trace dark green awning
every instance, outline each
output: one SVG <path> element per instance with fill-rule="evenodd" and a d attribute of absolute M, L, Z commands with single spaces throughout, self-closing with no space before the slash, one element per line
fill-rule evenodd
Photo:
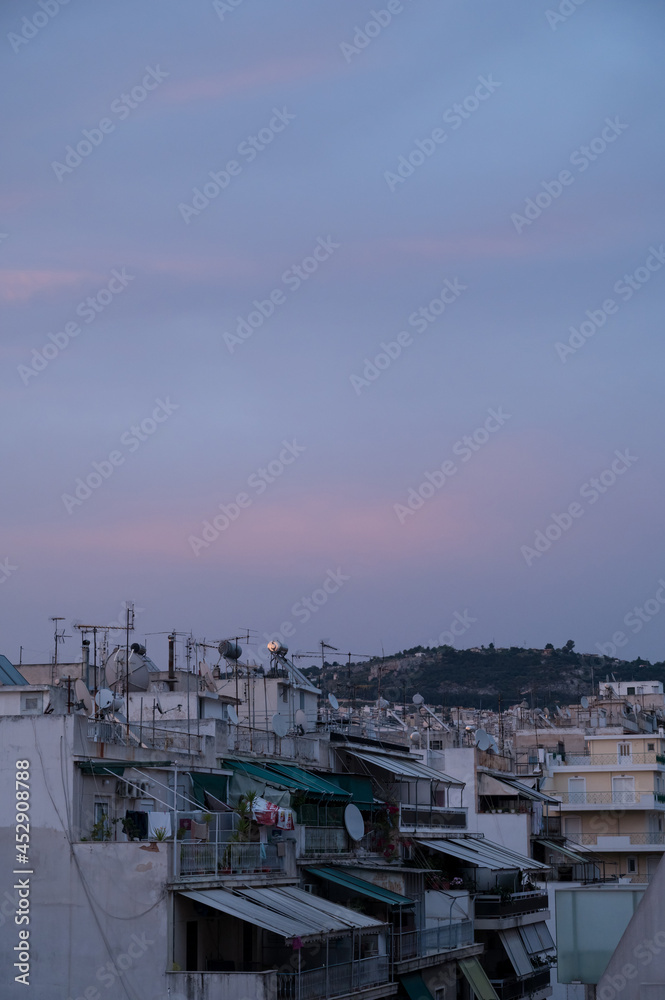
<path fill-rule="evenodd" d="M 410 1000 L 433 1000 L 432 994 L 426 986 L 421 975 L 416 973 L 399 977 L 403 988 Z"/>
<path fill-rule="evenodd" d="M 367 777 L 353 774 L 339 774 L 326 774 L 325 780 L 333 784 L 337 785 L 342 789 L 351 793 L 353 803 L 360 809 L 371 809 L 374 803 L 374 798 L 371 779 Z"/>
<path fill-rule="evenodd" d="M 479 962 L 477 958 L 470 958 L 468 959 L 463 959 L 458 962 L 460 969 L 467 980 L 477 1000 L 499 1000 L 498 996 L 493 986 Z"/>
<path fill-rule="evenodd" d="M 415 905 L 415 901 L 363 879 L 353 874 L 349 870 L 325 866 L 306 869 L 312 874 L 327 881 L 337 884 L 349 889 L 354 893 L 366 896 L 393 906 L 410 906 Z"/>
<path fill-rule="evenodd" d="M 104 761 L 104 762 L 79 761 L 77 763 L 83 775 L 93 775 L 103 777 L 108 777 L 110 773 L 117 777 L 122 777 L 124 773 L 125 768 L 133 766 L 132 762 L 118 763 Z"/>
<path fill-rule="evenodd" d="M 197 772 L 190 772 L 190 776 L 192 781 L 192 795 L 195 801 L 203 808 L 207 808 L 205 797 L 206 792 L 222 802 L 226 804 L 227 796 L 227 776 L 217 774 Z"/>
<path fill-rule="evenodd" d="M 269 786 L 285 789 L 291 792 L 301 792 L 310 799 L 326 802 L 349 802 L 350 795 L 335 785 L 294 765 L 287 765 L 271 761 L 261 761 L 260 765 L 245 760 L 233 759 L 226 759 L 222 761 L 222 767 L 259 779 Z"/>

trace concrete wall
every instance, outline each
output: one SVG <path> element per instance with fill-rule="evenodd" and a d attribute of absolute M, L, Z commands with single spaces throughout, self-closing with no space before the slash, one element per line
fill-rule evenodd
<path fill-rule="evenodd" d="M 265 972 L 263 973 L 172 973 L 167 976 L 167 986 L 170 990 L 170 1000 L 277 1000 L 277 976 L 275 972 Z"/>

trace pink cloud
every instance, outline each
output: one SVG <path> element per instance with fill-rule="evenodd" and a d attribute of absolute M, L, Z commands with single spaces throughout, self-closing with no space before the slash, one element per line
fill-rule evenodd
<path fill-rule="evenodd" d="M 217 100 L 229 97 L 237 97 L 241 93 L 279 84 L 287 84 L 300 79 L 317 75 L 321 72 L 322 64 L 321 58 L 313 56 L 304 56 L 299 59 L 265 61 L 250 68 L 227 73 L 181 81 L 172 81 L 160 91 L 160 98 L 172 104 L 177 104 L 200 100 Z"/>
<path fill-rule="evenodd" d="M 39 294 L 56 291 L 81 284 L 94 276 L 87 272 L 58 270 L 11 270 L 5 269 L 0 271 L 0 300 L 7 302 L 21 302 L 26 301 Z"/>

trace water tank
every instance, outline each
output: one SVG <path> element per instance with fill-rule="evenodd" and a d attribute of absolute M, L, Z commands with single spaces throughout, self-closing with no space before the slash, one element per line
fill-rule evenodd
<path fill-rule="evenodd" d="M 242 648 L 239 644 L 232 640 L 227 639 L 220 642 L 218 649 L 221 656 L 227 659 L 234 660 L 238 660 L 242 653 Z"/>

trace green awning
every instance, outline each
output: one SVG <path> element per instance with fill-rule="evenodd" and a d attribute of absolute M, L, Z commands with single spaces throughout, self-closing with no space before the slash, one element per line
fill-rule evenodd
<path fill-rule="evenodd" d="M 291 792 L 299 792 L 316 801 L 326 801 L 349 802 L 349 794 L 343 791 L 335 785 L 328 782 L 293 765 L 285 765 L 275 762 L 266 762 L 262 761 L 260 765 L 243 760 L 233 759 L 225 759 L 222 763 L 222 767 L 259 779 L 268 786 L 285 789 Z"/>
<path fill-rule="evenodd" d="M 363 895 L 381 902 L 387 903 L 392 906 L 410 906 L 415 905 L 415 901 L 360 878 L 348 870 L 326 866 L 307 868 L 308 872 L 320 878 L 347 888 L 356 894 Z"/>
<path fill-rule="evenodd" d="M 467 980 L 477 1000 L 498 1000 L 498 996 L 480 963 L 477 958 L 471 958 L 467 959 L 463 959 L 458 962 L 460 969 Z"/>
<path fill-rule="evenodd" d="M 207 804 L 205 798 L 205 793 L 207 792 L 223 803 L 226 803 L 227 797 L 227 776 L 216 774 L 200 772 L 190 772 L 190 776 L 192 781 L 192 795 L 194 800 L 203 808 L 207 808 Z"/>
<path fill-rule="evenodd" d="M 132 762 L 117 763 L 104 761 L 104 762 L 81 761 L 77 762 L 82 774 L 104 777 L 108 777 L 110 773 L 117 777 L 122 777 L 124 773 L 125 768 L 133 766 Z"/>
<path fill-rule="evenodd" d="M 369 809 L 373 807 L 374 803 L 374 798 L 371 780 L 370 778 L 353 774 L 326 774 L 325 780 L 338 786 L 342 789 L 351 793 L 353 803 L 360 809 Z"/>
<path fill-rule="evenodd" d="M 400 981 L 403 988 L 410 1000 L 433 1000 L 432 994 L 426 986 L 420 974 L 411 974 L 400 977 Z"/>

